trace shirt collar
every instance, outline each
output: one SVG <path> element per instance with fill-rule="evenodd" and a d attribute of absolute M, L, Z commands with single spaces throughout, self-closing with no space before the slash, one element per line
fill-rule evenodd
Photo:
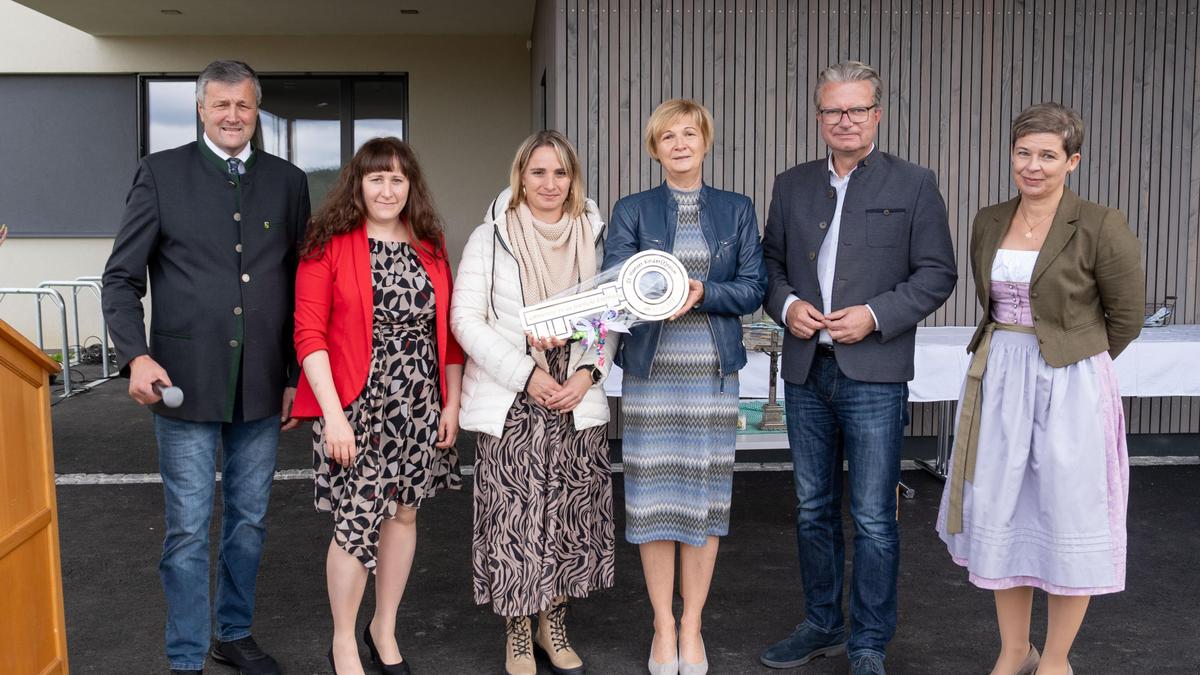
<path fill-rule="evenodd" d="M 218 157 L 223 160 L 227 160 L 234 157 L 215 144 L 207 135 L 207 133 L 202 133 L 203 140 L 212 152 Z M 248 142 L 240 152 L 235 157 L 244 163 L 248 160 L 252 153 L 252 144 Z"/>
<path fill-rule="evenodd" d="M 831 152 L 827 157 L 827 163 L 828 171 L 832 179 L 839 180 L 839 181 L 848 179 L 851 174 L 857 169 L 859 165 L 857 165 L 848 172 L 845 177 L 838 176 L 833 163 L 832 154 Z M 874 151 L 876 146 L 873 142 L 868 152 L 868 156 Z"/>

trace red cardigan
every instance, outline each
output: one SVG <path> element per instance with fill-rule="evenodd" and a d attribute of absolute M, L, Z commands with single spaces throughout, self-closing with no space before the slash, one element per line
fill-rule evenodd
<path fill-rule="evenodd" d="M 295 291 L 294 336 L 297 361 L 301 363 L 311 352 L 326 350 L 340 404 L 344 408 L 361 393 L 369 373 L 372 351 L 373 311 L 374 294 L 369 247 L 365 226 L 332 238 L 319 257 L 302 260 L 298 266 Z M 449 329 L 452 274 L 444 249 L 421 240 L 413 246 L 434 288 L 439 369 L 443 402 L 446 397 L 446 365 L 464 364 L 464 353 Z M 302 373 L 292 412 L 294 417 L 319 417 L 322 413 L 308 379 Z"/>

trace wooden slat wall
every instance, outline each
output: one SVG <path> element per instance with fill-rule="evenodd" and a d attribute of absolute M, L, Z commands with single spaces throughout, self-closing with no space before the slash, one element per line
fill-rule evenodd
<path fill-rule="evenodd" d="M 763 222 L 775 174 L 791 166 L 825 154 L 812 116 L 811 86 L 823 66 L 854 57 L 878 67 L 884 80 L 884 119 L 877 142 L 882 149 L 935 169 L 948 206 L 962 274 L 958 289 L 927 325 L 971 325 L 979 314 L 967 268 L 966 244 L 973 213 L 1013 194 L 1007 153 L 1010 121 L 1021 109 L 1035 102 L 1057 100 L 1079 110 L 1089 129 L 1081 164 L 1068 185 L 1086 198 L 1123 210 L 1145 248 L 1149 301 L 1176 296 L 1176 322 L 1200 321 L 1200 151 L 1200 90 L 1198 0 L 976 0 L 972 2 L 938 0 L 556 0 L 556 76 L 551 82 L 551 124 L 575 140 L 586 168 L 588 191 L 606 214 L 618 197 L 659 184 L 662 170 L 642 152 L 640 138 L 644 122 L 658 102 L 674 96 L 694 97 L 709 106 L 717 121 L 716 144 L 706 164 L 705 179 L 710 185 L 751 195 Z M 1200 432 L 1200 399 L 1126 400 L 1129 428 L 1136 432 Z M 915 408 L 913 433 L 933 434 L 935 418 L 923 405 Z"/>

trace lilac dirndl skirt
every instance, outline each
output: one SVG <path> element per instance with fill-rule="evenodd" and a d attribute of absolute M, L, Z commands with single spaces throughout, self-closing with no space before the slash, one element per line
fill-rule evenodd
<path fill-rule="evenodd" d="M 950 481 L 944 493 L 936 528 L 955 562 L 967 568 L 971 583 L 981 588 L 998 590 L 1030 585 L 1058 595 L 1093 595 L 1122 591 L 1125 583 L 1128 463 L 1123 413 L 1113 363 L 1105 352 L 1061 368 L 1050 367 L 1042 358 L 1035 335 L 999 330 L 993 336 L 982 385 L 979 437 L 974 480 L 964 486 L 962 533 L 948 535 L 946 525 Z"/>

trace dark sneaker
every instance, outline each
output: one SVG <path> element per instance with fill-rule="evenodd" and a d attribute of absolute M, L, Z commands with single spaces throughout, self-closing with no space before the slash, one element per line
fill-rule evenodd
<path fill-rule="evenodd" d="M 857 655 L 851 658 L 851 675 L 886 675 L 883 663 L 883 659 L 878 655 L 871 653 L 867 653 Z"/>
<path fill-rule="evenodd" d="M 253 637 L 248 636 L 243 638 L 227 642 L 218 642 L 212 647 L 210 655 L 216 662 L 237 668 L 241 675 L 280 675 L 281 671 L 277 662 L 259 648 Z"/>
<path fill-rule="evenodd" d="M 761 664 L 773 668 L 791 668 L 805 664 L 817 657 L 836 655 L 845 652 L 847 639 L 844 631 L 825 633 L 805 622 L 797 626 L 795 630 L 790 636 L 766 649 L 760 657 Z"/>

